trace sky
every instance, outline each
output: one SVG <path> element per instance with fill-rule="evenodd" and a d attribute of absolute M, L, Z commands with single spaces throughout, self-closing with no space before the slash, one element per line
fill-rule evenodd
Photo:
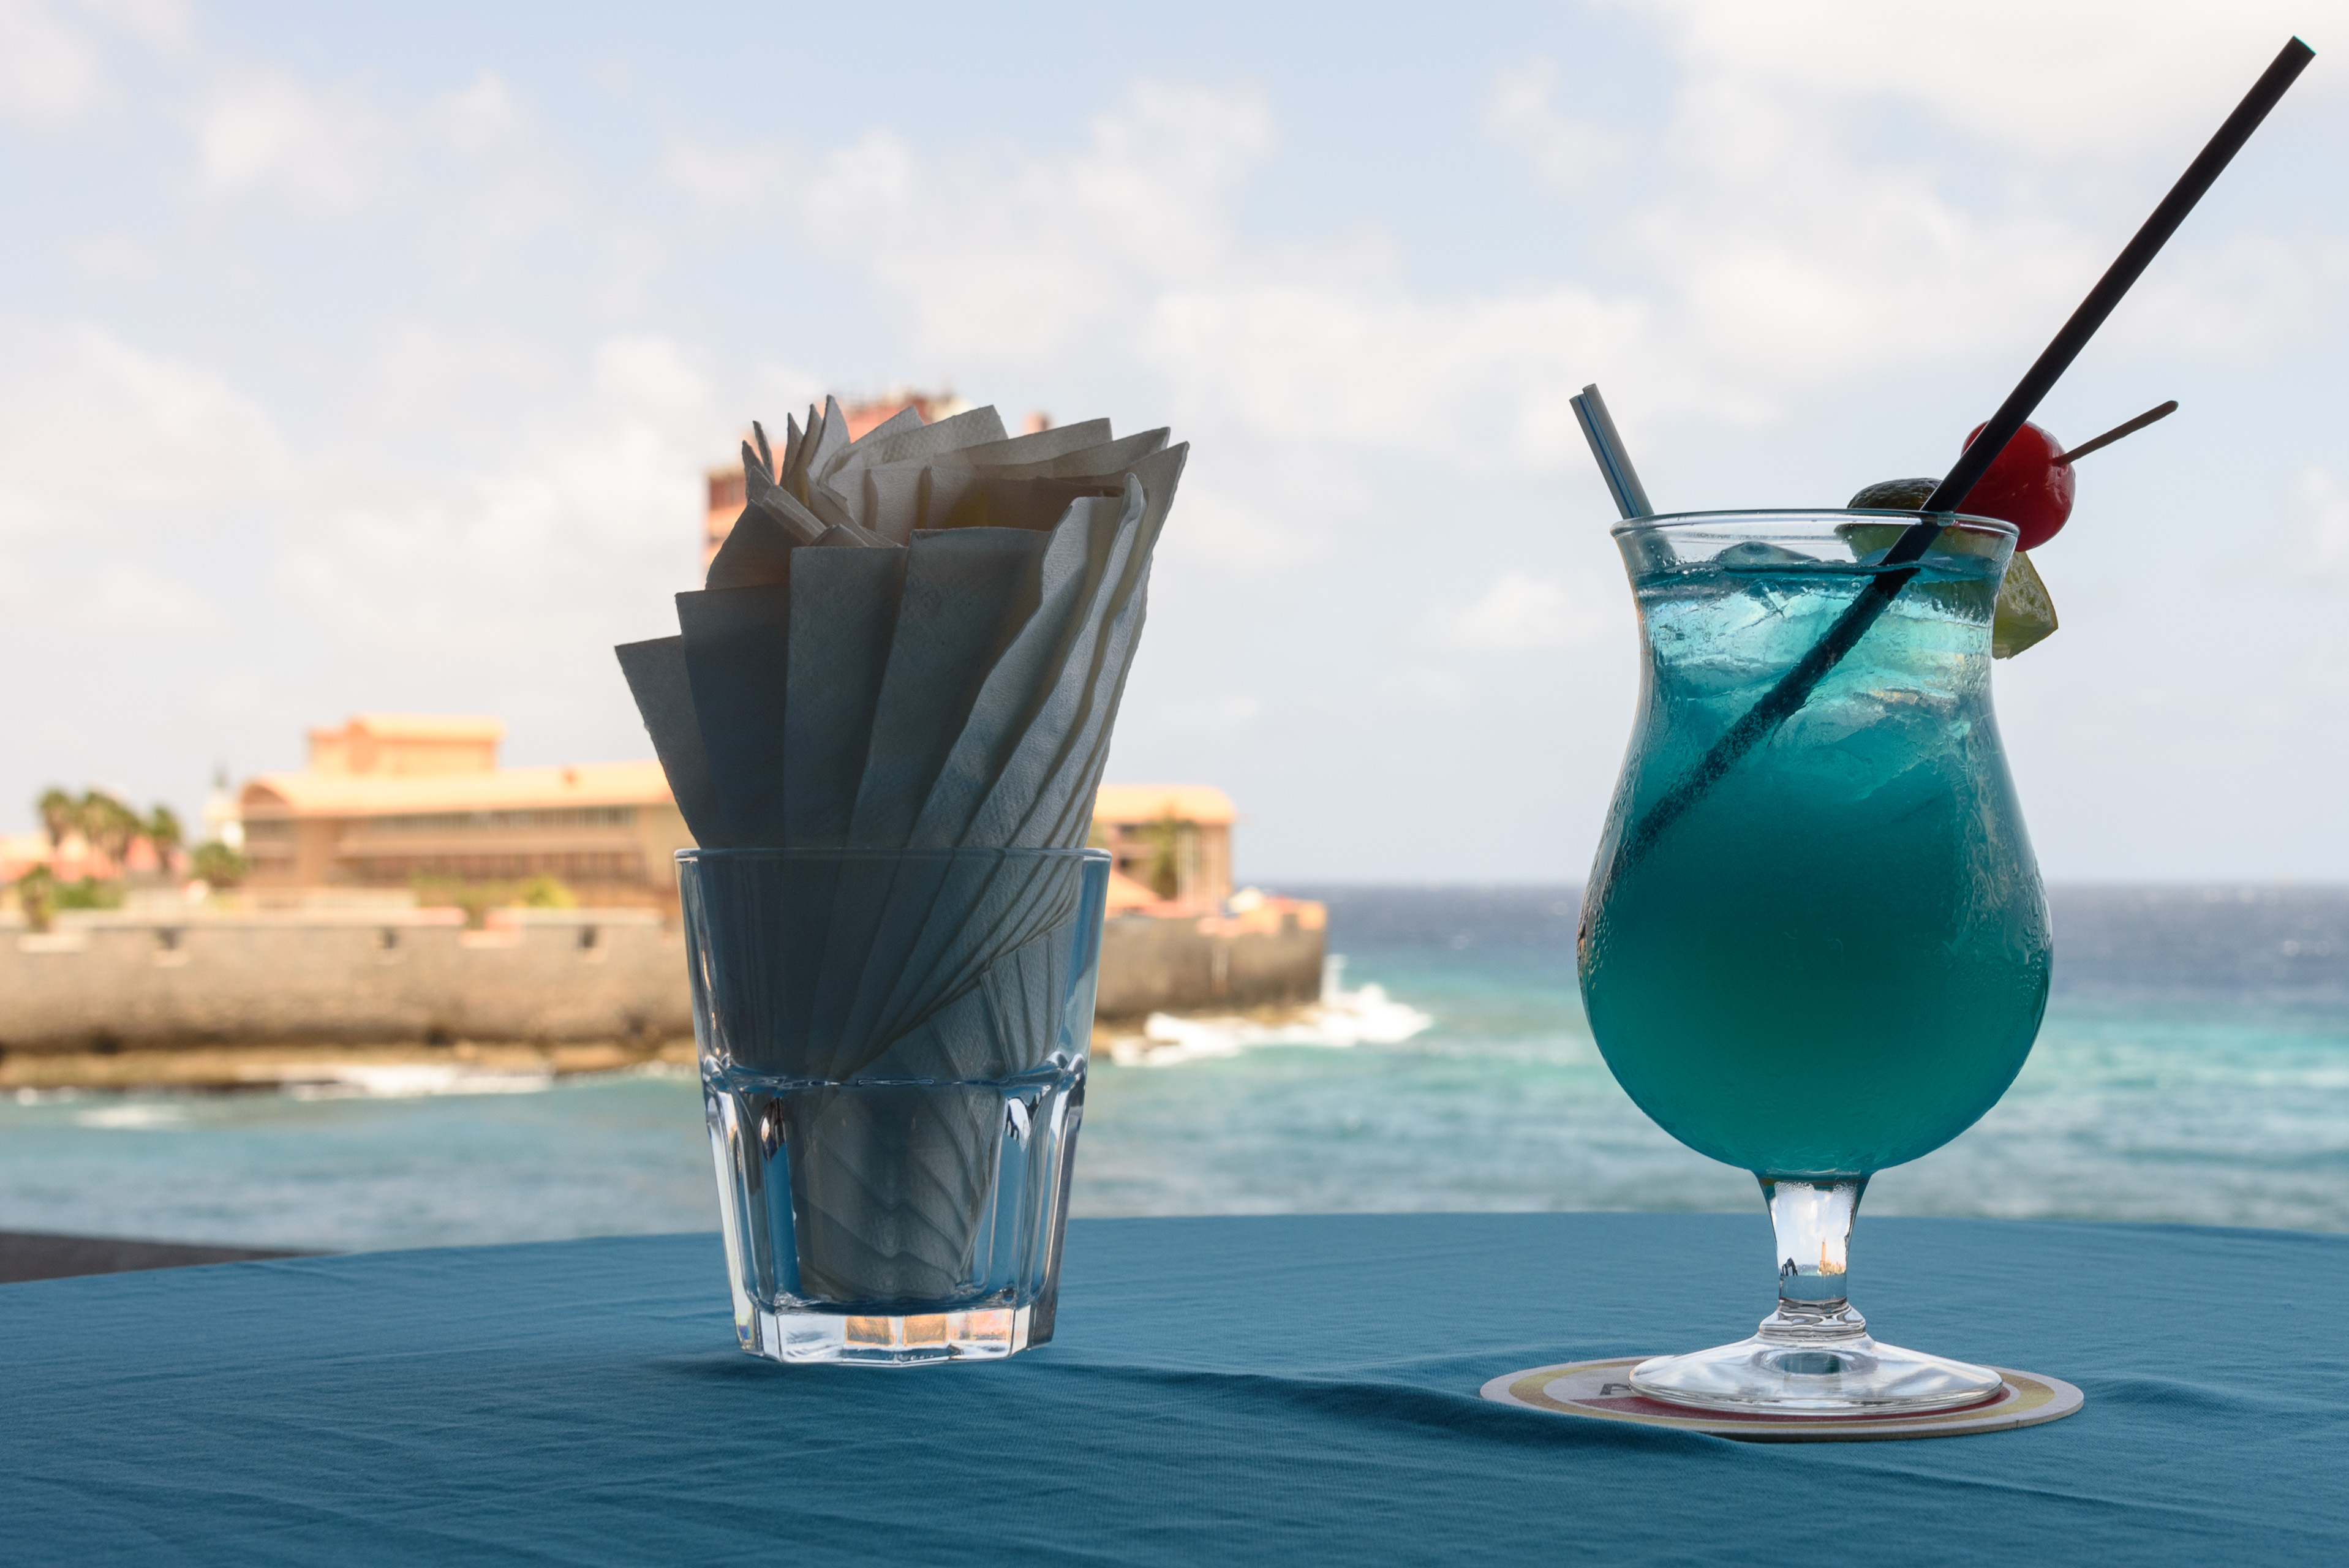
<path fill-rule="evenodd" d="M 753 417 L 775 426 L 811 399 L 911 386 L 1192 441 L 1110 768 L 1115 779 L 1218 783 L 1239 802 L 1238 872 L 1248 881 L 1578 881 L 1587 871 L 1633 710 L 1638 641 L 1601 490 L 1566 399 L 1599 382 L 1659 508 L 1834 505 L 1870 481 L 1942 470 L 2291 33 L 2319 51 L 2308 72 L 2045 405 L 2040 421 L 2073 442 L 2173 397 L 2178 416 L 2083 462 L 2073 522 L 2036 556 L 2064 627 L 1996 675 L 2000 718 L 2043 868 L 2056 880 L 2348 879 L 2349 351 L 2349 0 L 1893 5 L 1814 0 L 1359 6 L 546 5 L 191 5 L 171 0 L 0 0 L 0 830 L 27 830 L 42 787 L 97 785 L 192 813 L 212 778 L 299 767 L 305 729 L 367 710 L 494 713 L 518 765 L 649 755 L 609 648 L 674 629 L 668 595 L 696 585 L 702 477 Z"/>

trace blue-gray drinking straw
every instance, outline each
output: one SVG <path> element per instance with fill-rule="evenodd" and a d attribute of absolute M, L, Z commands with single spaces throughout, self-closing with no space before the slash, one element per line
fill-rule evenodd
<path fill-rule="evenodd" d="M 1637 475 L 1596 384 L 1590 384 L 1569 401 L 1622 518 L 1629 520 L 1654 515 L 1654 511 Z"/>

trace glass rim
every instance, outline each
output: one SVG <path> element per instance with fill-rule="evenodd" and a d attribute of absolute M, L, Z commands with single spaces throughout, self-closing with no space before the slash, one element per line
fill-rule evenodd
<path fill-rule="evenodd" d="M 793 860 L 885 859 L 895 861 L 923 860 L 949 860 L 958 857 L 1003 856 L 1114 861 L 1110 850 L 1092 847 L 1061 848 L 1033 846 L 971 846 L 903 848 L 866 846 L 832 847 L 693 847 L 674 851 L 672 859 L 683 864 L 707 860 L 765 859 Z"/>
<path fill-rule="evenodd" d="M 2019 537 L 2019 528 L 2011 521 L 1977 514 L 1878 509 L 1824 508 L 1782 508 L 1778 509 L 1740 509 L 1661 514 L 1622 520 L 1609 529 L 1610 536 L 1619 537 L 1648 532 L 1659 532 L 1732 521 L 1811 520 L 1897 520 L 1913 523 L 1930 516 L 1946 519 L 1943 527 L 1968 532 L 1997 535 L 2012 539 Z"/>

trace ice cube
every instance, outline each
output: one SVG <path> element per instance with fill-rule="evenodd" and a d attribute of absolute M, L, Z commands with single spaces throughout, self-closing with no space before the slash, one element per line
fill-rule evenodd
<path fill-rule="evenodd" d="M 1762 541 L 1744 541 L 1721 552 L 1713 559 L 1716 568 L 1739 574 L 1757 573 L 1742 585 L 1742 592 L 1772 614 L 1784 614 L 1790 600 L 1802 591 L 1801 586 L 1785 584 L 1777 580 L 1778 573 L 1818 567 L 1822 562 L 1816 557 Z"/>
<path fill-rule="evenodd" d="M 1762 541 L 1744 541 L 1720 552 L 1713 559 L 1717 565 L 1726 570 L 1745 571 L 1808 567 L 1818 564 L 1817 558 Z"/>

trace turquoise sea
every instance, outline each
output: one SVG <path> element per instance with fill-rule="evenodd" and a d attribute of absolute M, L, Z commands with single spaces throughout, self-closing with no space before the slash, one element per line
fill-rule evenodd
<path fill-rule="evenodd" d="M 1088 1215 L 1414 1210 L 1757 1210 L 1752 1179 L 1685 1150 L 1650 1124 L 1613 1085 L 1582 1022 L 1571 956 L 1578 889 L 1288 889 L 1329 900 L 1347 988 L 1375 986 L 1429 1022 L 1396 1044 L 1264 1041 L 1212 1026 L 1094 1069 L 1078 1162 L 1075 1207 Z M 2056 995 L 2020 1081 L 1982 1123 L 1938 1153 L 1878 1176 L 1866 1201 L 1869 1212 L 2163 1221 L 2349 1231 L 2349 888 L 2055 889 Z M 715 1203 L 697 1083 L 681 1072 L 575 1079 L 386 1083 L 289 1094 L 22 1096 L 0 1101 L 0 1228 L 336 1250 L 714 1227 Z"/>

